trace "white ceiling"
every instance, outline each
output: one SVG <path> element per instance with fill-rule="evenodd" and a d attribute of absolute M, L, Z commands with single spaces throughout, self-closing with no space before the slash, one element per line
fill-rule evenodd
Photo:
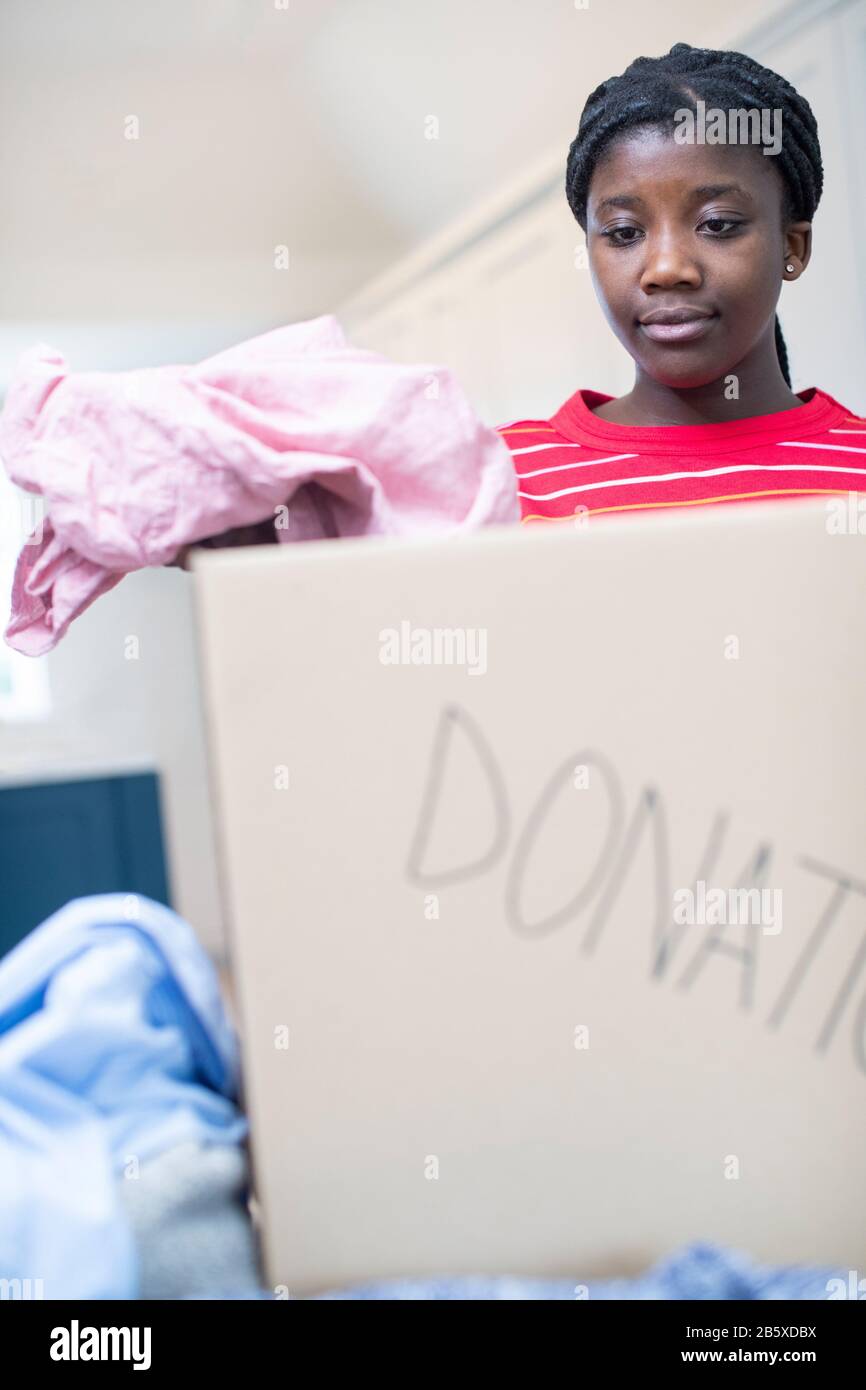
<path fill-rule="evenodd" d="M 675 41 L 727 45 L 748 30 L 751 0 L 666 0 L 662 7 L 636 0 L 590 0 L 586 10 L 562 0 L 287 0 L 190 0 L 3 0 L 0 4 L 0 303 L 3 320 L 245 319 L 266 325 L 329 310 L 364 281 L 539 157 L 561 147 L 563 162 L 588 91 L 639 53 L 662 53 Z M 274 269 L 274 246 L 289 246 L 290 270 Z M 134 114 L 140 121 L 140 139 L 124 139 L 124 120 Z M 425 139 L 425 119 L 439 119 L 439 140 Z"/>

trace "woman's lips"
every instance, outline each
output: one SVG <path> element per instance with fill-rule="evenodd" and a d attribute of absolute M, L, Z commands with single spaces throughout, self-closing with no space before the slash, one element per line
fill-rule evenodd
<path fill-rule="evenodd" d="M 654 341 L 667 344 L 674 344 L 693 341 L 704 336 L 712 328 L 718 316 L 714 314 L 709 316 L 701 316 L 678 322 L 651 322 L 638 324 L 643 332 Z"/>

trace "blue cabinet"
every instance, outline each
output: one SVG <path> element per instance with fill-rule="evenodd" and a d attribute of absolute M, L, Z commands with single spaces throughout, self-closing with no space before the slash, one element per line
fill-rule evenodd
<path fill-rule="evenodd" d="M 170 900 L 160 812 L 158 778 L 153 772 L 104 778 L 0 787 L 0 955 L 5 953 L 42 920 L 71 899 L 93 893 L 117 891 L 143 894 L 169 905 Z"/>

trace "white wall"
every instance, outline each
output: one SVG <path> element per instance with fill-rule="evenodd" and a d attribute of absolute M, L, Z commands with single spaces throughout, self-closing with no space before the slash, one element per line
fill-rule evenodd
<path fill-rule="evenodd" d="M 8 319 L 192 320 L 253 315 L 268 326 L 325 312 L 382 268 L 553 142 L 566 149 L 586 94 L 638 53 L 662 53 L 678 40 L 717 45 L 728 26 L 746 24 L 755 0 L 667 0 L 653 7 L 640 0 L 290 0 L 153 0 L 139 5 L 113 0 L 1 0 L 0 9 L 0 180 L 3 194 L 0 312 Z M 287 246 L 290 268 L 275 268 L 274 247 Z M 430 116 L 439 123 L 438 139 L 426 139 Z M 762 0 L 763 11 L 786 1 Z"/>

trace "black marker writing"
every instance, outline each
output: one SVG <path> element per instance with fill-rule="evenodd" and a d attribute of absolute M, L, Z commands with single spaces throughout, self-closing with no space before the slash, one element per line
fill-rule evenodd
<path fill-rule="evenodd" d="M 407 873 L 411 881 L 425 886 L 440 885 L 465 881 L 492 868 L 505 850 L 510 832 L 510 818 L 506 788 L 494 754 L 475 721 L 460 706 L 448 706 L 443 711 L 436 730 L 422 803 L 408 858 Z M 487 779 L 494 808 L 494 831 L 490 847 L 483 856 L 469 863 L 434 872 L 424 871 L 423 865 L 432 831 L 447 764 L 451 755 L 456 733 L 461 733 L 469 750 L 477 758 L 480 769 Z"/>
<path fill-rule="evenodd" d="M 680 989 L 689 989 L 710 958 L 715 954 L 726 954 L 742 964 L 741 985 L 741 1007 L 748 1010 L 753 1006 L 757 958 L 758 933 L 750 932 L 751 940 L 741 945 L 736 945 L 724 939 L 722 934 L 727 928 L 723 925 L 717 925 L 705 936 L 679 982 Z M 758 847 L 753 861 L 736 880 L 739 886 L 759 886 L 763 883 L 771 857 L 771 847 L 767 844 Z"/>
<path fill-rule="evenodd" d="M 535 937 L 549 933 L 564 925 L 590 901 L 603 881 L 613 857 L 624 819 L 624 797 L 618 776 L 608 761 L 590 750 L 585 750 L 569 759 L 556 771 L 543 790 L 518 840 L 507 879 L 505 893 L 505 910 L 507 923 L 518 933 Z M 564 787 L 571 787 L 575 765 L 596 769 L 602 775 L 608 794 L 608 826 L 605 841 L 592 872 L 570 900 L 541 922 L 530 924 L 524 919 L 521 902 L 521 889 L 532 851 L 548 815 Z"/>
<path fill-rule="evenodd" d="M 652 785 L 642 788 L 632 819 L 625 825 L 625 798 L 621 778 L 610 759 L 591 749 L 570 757 L 554 771 L 539 795 L 516 842 L 506 876 L 503 906 L 508 927 L 526 940 L 539 940 L 564 927 L 598 898 L 581 943 L 584 956 L 594 953 L 647 833 L 650 837 L 655 888 L 649 902 L 651 921 L 650 979 L 663 979 L 692 929 L 684 922 L 673 921 L 671 891 L 671 850 L 667 810 L 660 790 Z M 495 754 L 476 723 L 459 705 L 445 707 L 436 729 L 419 814 L 408 857 L 407 872 L 410 881 L 427 886 L 466 882 L 494 867 L 508 850 L 511 820 L 505 777 Z M 571 791 L 576 766 L 595 770 L 606 792 L 604 841 L 589 872 L 585 871 L 567 901 L 538 921 L 528 922 L 523 907 L 525 884 L 544 831 L 567 788 Z M 431 870 L 424 867 L 449 762 L 470 753 L 475 773 L 485 778 L 495 818 L 489 847 L 471 861 Z M 866 898 L 866 883 L 803 855 L 796 862 L 810 872 L 832 880 L 832 895 L 794 963 L 766 1020 L 768 1027 L 777 1029 L 786 1017 L 842 907 L 852 892 Z M 740 965 L 740 1006 L 748 1011 L 755 1006 L 759 935 L 754 932 L 740 945 L 723 936 L 724 922 L 705 933 L 677 983 L 680 990 L 690 989 L 712 959 L 727 957 Z M 838 988 L 814 1045 L 817 1052 L 827 1052 L 866 964 L 866 939 L 864 935 Z M 708 881 L 714 875 L 728 832 L 728 814 L 719 810 L 712 821 L 695 883 Z M 765 881 L 773 852 L 769 842 L 761 842 L 735 882 L 755 887 Z M 856 1065 L 866 1074 L 866 996 L 855 1013 L 853 1048 Z M 575 845 L 575 863 L 581 846 Z"/>

